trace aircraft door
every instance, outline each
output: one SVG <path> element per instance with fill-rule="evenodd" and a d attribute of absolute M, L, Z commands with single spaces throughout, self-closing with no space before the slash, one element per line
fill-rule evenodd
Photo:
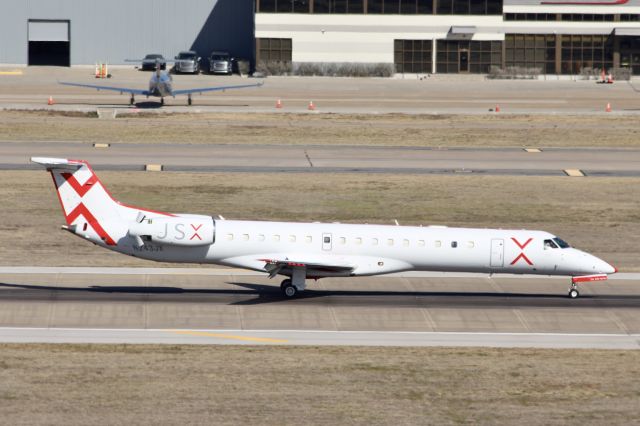
<path fill-rule="evenodd" d="M 493 268 L 500 268 L 504 266 L 504 239 L 491 239 L 491 251 L 490 266 Z"/>
<path fill-rule="evenodd" d="M 323 233 L 322 240 L 322 249 L 325 251 L 331 251 L 332 249 L 332 234 L 330 233 Z"/>

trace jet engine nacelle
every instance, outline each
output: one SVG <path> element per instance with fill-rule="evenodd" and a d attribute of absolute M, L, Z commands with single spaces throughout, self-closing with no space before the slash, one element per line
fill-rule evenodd
<path fill-rule="evenodd" d="M 200 246 L 214 244 L 215 226 L 212 216 L 205 216 L 189 215 L 189 216 L 145 218 L 138 222 L 132 224 L 129 229 L 129 235 L 135 238 L 140 246 L 147 242 L 152 242 L 158 244 L 184 246 Z"/>

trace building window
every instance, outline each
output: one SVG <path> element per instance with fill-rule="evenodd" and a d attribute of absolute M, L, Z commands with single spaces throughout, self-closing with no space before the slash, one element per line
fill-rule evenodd
<path fill-rule="evenodd" d="M 482 73 L 488 73 L 492 66 L 502 67 L 502 42 L 498 41 L 467 41 L 445 40 L 437 40 L 437 73 L 457 73 L 461 72 Z"/>
<path fill-rule="evenodd" d="M 551 34 L 507 34 L 505 37 L 505 63 L 507 67 L 515 67 L 538 68 L 541 73 L 551 74 L 555 74 L 555 62 L 556 48 L 555 35 Z"/>
<path fill-rule="evenodd" d="M 452 14 L 457 15 L 502 15 L 502 0 L 437 0 L 437 14 L 448 15 Z"/>
<path fill-rule="evenodd" d="M 504 21 L 553 21 L 557 20 L 557 15 L 549 13 L 508 13 L 504 14 Z"/>
<path fill-rule="evenodd" d="M 368 0 L 367 12 L 371 14 L 433 14 L 433 0 Z"/>
<path fill-rule="evenodd" d="M 563 35 L 562 40 L 561 63 L 561 70 L 562 74 L 579 74 L 583 68 L 610 69 L 613 65 L 613 50 L 611 45 L 607 45 L 607 35 Z"/>
<path fill-rule="evenodd" d="M 256 45 L 257 61 L 266 61 L 292 62 L 292 39 L 288 38 L 256 38 Z"/>
<path fill-rule="evenodd" d="M 342 13 L 347 13 L 360 14 L 364 13 L 364 0 L 313 0 L 313 12 L 320 14 L 328 14 L 333 13 L 337 14 Z"/>
<path fill-rule="evenodd" d="M 398 73 L 432 73 L 432 40 L 394 40 L 394 64 Z"/>
<path fill-rule="evenodd" d="M 310 0 L 256 0 L 255 5 L 256 12 L 277 13 L 308 13 L 310 9 Z"/>

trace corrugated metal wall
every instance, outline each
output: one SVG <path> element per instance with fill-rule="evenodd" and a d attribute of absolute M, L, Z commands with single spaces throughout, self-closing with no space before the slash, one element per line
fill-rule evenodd
<path fill-rule="evenodd" d="M 254 60 L 254 27 L 253 0 L 0 0 L 0 63 L 26 64 L 28 52 L 27 30 L 29 19 L 70 20 L 71 42 L 71 65 L 92 64 L 98 61 L 107 61 L 111 64 L 118 64 L 129 58 L 139 58 L 148 53 L 160 53 L 171 59 L 181 50 L 197 50 L 204 58 L 213 50 L 227 50 L 237 57 Z"/>

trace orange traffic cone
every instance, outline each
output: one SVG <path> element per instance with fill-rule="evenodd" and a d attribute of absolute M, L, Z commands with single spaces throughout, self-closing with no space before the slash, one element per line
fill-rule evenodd
<path fill-rule="evenodd" d="M 613 77 L 611 73 L 609 73 L 607 81 L 607 84 L 613 84 L 614 82 Z"/>
<path fill-rule="evenodd" d="M 280 99 L 277 99 L 276 103 L 275 108 L 279 109 L 283 108 L 283 105 Z"/>
<path fill-rule="evenodd" d="M 608 112 L 612 112 L 612 108 L 610 103 L 607 103 L 605 111 Z"/>
<path fill-rule="evenodd" d="M 314 104 L 313 101 L 310 101 L 308 106 L 308 110 L 313 111 L 316 109 Z"/>
<path fill-rule="evenodd" d="M 496 105 L 495 110 L 495 112 L 500 112 L 500 106 L 498 105 Z"/>
<path fill-rule="evenodd" d="M 47 103 L 49 105 L 54 105 L 54 101 L 52 97 L 53 96 L 50 96 Z"/>

